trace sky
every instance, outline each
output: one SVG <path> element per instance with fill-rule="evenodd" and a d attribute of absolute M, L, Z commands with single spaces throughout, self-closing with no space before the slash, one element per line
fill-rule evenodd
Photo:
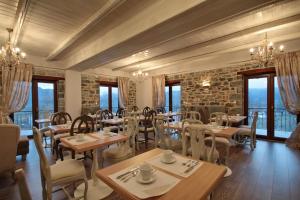
<path fill-rule="evenodd" d="M 265 77 L 261 78 L 249 79 L 248 86 L 250 88 L 259 88 L 257 89 L 267 88 L 267 78 Z M 274 84 L 275 82 L 274 86 L 277 88 L 278 87 L 277 82 L 277 77 L 275 77 Z"/>

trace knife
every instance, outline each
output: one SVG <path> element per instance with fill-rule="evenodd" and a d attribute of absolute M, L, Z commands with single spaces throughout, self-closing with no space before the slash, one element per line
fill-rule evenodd
<path fill-rule="evenodd" d="M 125 176 L 126 175 L 131 173 L 138 169 L 138 167 L 136 167 L 132 169 L 131 170 L 124 173 L 116 177 L 118 179 L 119 179 Z"/>
<path fill-rule="evenodd" d="M 199 164 L 199 161 L 197 161 L 193 164 L 195 165 L 190 166 L 189 168 L 184 171 L 184 173 L 187 173 L 191 171 L 195 166 Z"/>

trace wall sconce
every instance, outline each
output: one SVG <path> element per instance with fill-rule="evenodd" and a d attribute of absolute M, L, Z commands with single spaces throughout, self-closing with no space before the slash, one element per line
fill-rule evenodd
<path fill-rule="evenodd" d="M 202 85 L 204 87 L 210 87 L 211 85 L 210 80 L 203 80 Z"/>

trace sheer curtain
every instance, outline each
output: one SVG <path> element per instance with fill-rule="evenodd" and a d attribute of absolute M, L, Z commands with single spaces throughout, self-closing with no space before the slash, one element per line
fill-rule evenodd
<path fill-rule="evenodd" d="M 129 78 L 125 77 L 118 77 L 118 88 L 119 104 L 120 108 L 126 108 L 128 106 L 129 96 Z"/>
<path fill-rule="evenodd" d="M 274 63 L 275 65 L 278 82 L 278 85 L 280 92 L 281 97 L 287 111 L 295 115 L 300 115 L 300 52 L 291 52 L 284 54 L 280 55 L 276 58 Z M 289 146 L 296 147 L 300 147 L 300 132 L 299 128 L 300 124 L 298 124 L 298 127 L 291 135 L 286 141 Z"/>
<path fill-rule="evenodd" d="M 152 77 L 152 82 L 153 100 L 153 107 L 155 108 L 160 107 L 164 107 L 165 105 L 165 75 L 158 75 L 160 76 L 156 76 Z"/>
<path fill-rule="evenodd" d="M 2 88 L 0 106 L 0 123 L 12 123 L 12 122 L 9 116 L 12 113 L 17 112 L 23 109 L 27 102 L 29 95 L 31 79 L 32 79 L 32 66 L 25 64 L 21 63 L 21 64 L 14 66 L 10 68 L 2 66 L 1 68 L 2 72 Z"/>

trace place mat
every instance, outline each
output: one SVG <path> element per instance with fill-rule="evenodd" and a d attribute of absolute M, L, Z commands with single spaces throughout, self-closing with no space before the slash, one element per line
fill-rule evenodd
<path fill-rule="evenodd" d="M 81 138 L 79 141 L 78 136 L 65 137 L 67 138 L 65 139 L 72 145 L 79 145 L 91 142 L 97 141 L 99 139 L 90 136 L 88 135 L 84 135 L 82 140 Z"/>
<path fill-rule="evenodd" d="M 155 173 L 156 179 L 154 182 L 147 184 L 143 184 L 139 183 L 136 181 L 136 177 L 132 177 L 130 180 L 125 183 L 122 181 L 116 178 L 117 177 L 122 174 L 129 171 L 137 166 L 132 166 L 125 169 L 115 173 L 108 176 L 110 178 L 120 186 L 130 193 L 141 199 L 145 199 L 148 198 L 162 195 L 166 193 L 170 190 L 180 182 L 180 179 L 158 170 Z"/>
<path fill-rule="evenodd" d="M 163 153 L 160 154 L 146 161 L 148 163 L 158 168 L 165 170 L 169 172 L 185 178 L 188 177 L 194 173 L 203 163 L 204 162 L 199 161 L 199 163 L 190 171 L 186 173 L 183 173 L 189 168 L 186 166 L 182 164 L 185 163 L 189 160 L 192 160 L 179 155 L 174 154 L 173 156 L 177 159 L 176 160 L 174 163 L 167 164 L 162 162 L 161 159 L 163 155 Z"/>
<path fill-rule="evenodd" d="M 71 127 L 71 125 L 67 124 L 59 124 L 61 125 L 56 125 L 57 127 L 66 129 L 70 129 Z"/>
<path fill-rule="evenodd" d="M 119 134 L 112 132 L 108 132 L 111 134 L 108 135 L 104 134 L 104 131 L 99 131 L 101 132 L 93 133 L 89 134 L 93 137 L 97 138 L 98 139 L 107 139 L 107 138 L 116 136 Z"/>

